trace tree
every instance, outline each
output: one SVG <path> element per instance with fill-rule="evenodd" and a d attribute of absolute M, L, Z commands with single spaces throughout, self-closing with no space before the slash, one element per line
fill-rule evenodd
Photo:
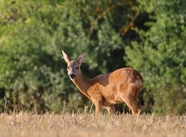
<path fill-rule="evenodd" d="M 185 36 L 186 38 L 186 10 L 185 8 L 186 4 L 184 0 L 177 1 L 175 0 L 170 1 L 168 0 L 147 1 L 139 0 L 140 6 L 136 8 L 136 10 L 145 13 L 149 14 L 149 21 L 144 24 L 148 27 L 148 31 L 140 29 L 138 31 L 140 36 L 139 40 L 135 40 L 131 42 L 131 46 L 128 46 L 126 50 L 127 58 L 126 60 L 127 64 L 133 66 L 139 70 L 145 78 L 144 93 L 145 106 L 150 108 L 151 112 L 155 112 L 163 114 L 171 113 L 172 114 L 180 114 L 185 112 L 186 104 L 186 59 L 186 47 L 185 45 L 186 41 Z"/>
<path fill-rule="evenodd" d="M 14 1 L 10 1 L 2 0 L 0 6 L 0 31 L 1 35 L 0 40 L 0 60 L 1 64 L 0 71 L 0 90 L 2 94 L 0 94 L 0 104 L 2 109 L 6 101 L 6 109 L 13 110 L 16 106 L 24 110 L 34 110 L 40 113 L 50 110 L 51 111 L 61 111 L 61 101 L 67 101 L 67 108 L 71 111 L 84 106 L 88 102 L 79 93 L 75 87 L 70 81 L 66 73 L 66 63 L 62 60 L 61 51 L 63 49 L 71 56 L 75 58 L 84 51 L 88 52 L 87 64 L 82 65 L 82 69 L 86 76 L 90 78 L 100 73 L 105 73 L 125 65 L 125 63 L 122 57 L 124 53 L 124 48 L 129 42 L 129 37 L 135 33 L 129 24 L 134 21 L 131 19 L 135 14 L 131 7 L 138 4 L 132 0 L 115 1 L 115 0 L 102 1 L 74 0 L 70 1 L 66 0 L 56 0 L 52 1 L 48 0 L 32 1 L 26 1 L 22 0 Z"/>

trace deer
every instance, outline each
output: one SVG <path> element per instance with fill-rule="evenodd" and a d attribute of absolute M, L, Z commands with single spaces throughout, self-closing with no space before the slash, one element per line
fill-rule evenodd
<path fill-rule="evenodd" d="M 139 115 L 141 112 L 141 108 L 137 105 L 138 95 L 143 85 L 143 78 L 141 74 L 137 71 L 130 67 L 127 67 L 121 68 L 107 74 L 101 74 L 91 79 L 86 78 L 83 74 L 80 68 L 82 63 L 84 62 L 86 58 L 87 52 L 86 52 L 81 55 L 76 59 L 71 59 L 62 49 L 62 54 L 64 59 L 67 64 L 67 68 L 69 79 L 73 82 L 80 92 L 84 95 L 89 99 L 90 99 L 95 106 L 95 114 L 98 115 L 102 112 L 102 107 L 106 108 L 109 114 L 115 114 L 115 110 L 114 105 L 116 104 L 120 104 L 124 102 L 129 108 L 132 112 L 132 115 Z"/>

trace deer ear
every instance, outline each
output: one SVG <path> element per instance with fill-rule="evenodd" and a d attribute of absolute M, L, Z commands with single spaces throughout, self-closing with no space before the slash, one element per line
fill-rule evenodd
<path fill-rule="evenodd" d="M 71 60 L 66 53 L 62 50 L 62 54 L 64 59 L 67 63 L 71 61 Z"/>
<path fill-rule="evenodd" d="M 86 58 L 87 53 L 85 52 L 84 54 L 80 55 L 77 59 L 78 63 L 81 64 L 83 63 Z"/>

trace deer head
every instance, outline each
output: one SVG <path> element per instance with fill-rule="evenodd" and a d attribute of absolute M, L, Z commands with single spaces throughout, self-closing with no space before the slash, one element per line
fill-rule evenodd
<path fill-rule="evenodd" d="M 86 52 L 78 57 L 77 59 L 73 60 L 62 50 L 63 57 L 67 64 L 67 69 L 69 78 L 72 80 L 74 80 L 80 73 L 80 67 L 82 63 L 83 63 L 86 58 Z"/>

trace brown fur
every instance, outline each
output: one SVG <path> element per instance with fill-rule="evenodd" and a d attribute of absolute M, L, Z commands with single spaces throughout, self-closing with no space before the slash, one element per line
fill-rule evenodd
<path fill-rule="evenodd" d="M 85 53 L 80 56 L 75 60 L 70 59 L 66 54 L 64 51 L 62 51 L 63 57 L 66 62 L 67 62 L 68 74 L 72 81 L 80 91 L 82 93 L 90 99 L 95 106 L 97 116 L 101 111 L 103 106 L 107 109 L 110 114 L 115 113 L 114 104 L 117 104 L 125 102 L 128 107 L 132 110 L 132 114 L 140 114 L 140 109 L 137 105 L 137 103 L 138 95 L 143 84 L 143 78 L 140 74 L 140 73 L 135 70 L 131 68 L 124 68 L 118 69 L 110 73 L 106 74 L 101 74 L 92 79 L 89 79 L 85 78 L 81 71 L 80 67 L 86 57 L 86 53 Z M 75 78 L 71 78 L 71 74 L 72 74 L 76 77 Z"/>

